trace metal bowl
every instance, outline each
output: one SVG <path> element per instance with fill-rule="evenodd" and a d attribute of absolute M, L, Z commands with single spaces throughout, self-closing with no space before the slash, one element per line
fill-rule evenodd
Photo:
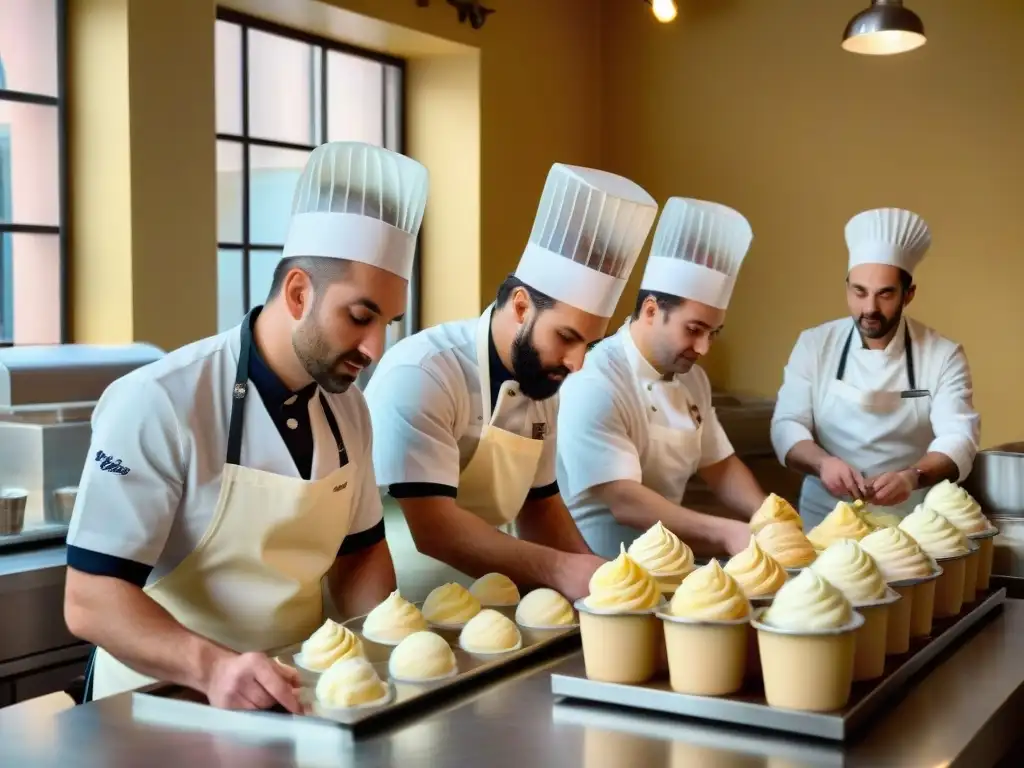
<path fill-rule="evenodd" d="M 78 487 L 62 487 L 53 491 L 53 503 L 50 509 L 46 509 L 46 522 L 65 525 L 69 524 L 74 508 L 78 491 Z"/>
<path fill-rule="evenodd" d="M 0 536 L 21 534 L 24 524 L 24 515 L 28 496 L 28 492 L 22 489 L 9 488 L 0 490 Z"/>

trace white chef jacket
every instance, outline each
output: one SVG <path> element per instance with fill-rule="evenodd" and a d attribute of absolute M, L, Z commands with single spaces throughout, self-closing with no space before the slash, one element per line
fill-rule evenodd
<path fill-rule="evenodd" d="M 446 489 L 454 499 L 461 470 L 466 467 L 475 452 L 484 422 L 476 339 L 480 317 L 433 326 L 398 342 L 384 354 L 366 389 L 374 434 L 374 460 L 377 482 L 385 487 L 419 483 Z M 544 445 L 532 489 L 547 489 L 555 483 L 555 437 L 559 395 L 538 402 L 520 394 L 519 385 L 505 372 L 492 422 L 497 428 L 533 439 L 543 439 Z"/>
<path fill-rule="evenodd" d="M 562 388 L 558 423 L 559 439 L 557 474 L 559 486 L 578 527 L 591 547 L 608 536 L 598 536 L 596 529 L 617 527 L 609 510 L 590 491 L 596 486 L 621 479 L 639 482 L 677 504 L 681 503 L 689 477 L 679 473 L 666 477 L 652 469 L 653 452 L 663 447 L 651 439 L 651 426 L 684 431 L 698 430 L 691 407 L 695 407 L 702 425 L 699 459 L 694 469 L 704 468 L 728 458 L 735 452 L 712 406 L 712 389 L 706 373 L 696 364 L 686 373 L 666 380 L 644 359 L 631 338 L 628 321 L 615 335 L 603 340 L 589 352 L 582 370 L 568 377 Z M 641 532 L 617 526 L 626 545 Z M 609 557 L 619 550 L 616 544 L 613 552 L 596 552 Z"/>
<path fill-rule="evenodd" d="M 113 382 L 102 395 L 92 416 L 92 439 L 68 534 L 69 555 L 88 565 L 87 571 L 134 580 L 140 570 L 148 584 L 173 570 L 199 544 L 215 512 L 226 455 L 230 411 L 240 349 L 240 328 L 236 327 L 221 334 L 190 344 Z M 374 477 L 369 413 L 361 392 L 354 386 L 342 394 L 324 393 L 333 411 L 356 474 L 350 535 L 371 529 L 382 520 L 382 505 Z M 302 477 L 255 387 L 250 385 L 245 408 L 241 460 L 243 466 L 294 478 Z M 334 438 L 314 444 L 311 480 L 320 479 L 338 468 L 338 452 Z M 331 434 L 318 397 L 310 397 L 307 405 L 314 433 Z"/>
<path fill-rule="evenodd" d="M 918 321 L 905 317 L 888 345 L 883 351 L 862 349 L 855 331 L 843 380 L 862 390 L 903 390 L 909 387 L 905 350 L 905 325 L 909 326 L 917 388 L 930 391 L 929 416 L 933 438 L 922 454 L 939 451 L 951 458 L 958 467 L 960 479 L 966 478 L 972 468 L 980 438 L 980 416 L 974 408 L 971 374 L 963 348 Z M 816 440 L 816 413 L 821 413 L 829 386 L 836 377 L 843 346 L 853 327 L 851 318 L 845 317 L 802 332 L 786 365 L 771 424 L 771 440 L 779 461 L 784 464 L 786 455 L 799 441 Z M 866 459 L 857 469 L 869 475 L 906 468 L 889 464 L 884 455 Z"/>

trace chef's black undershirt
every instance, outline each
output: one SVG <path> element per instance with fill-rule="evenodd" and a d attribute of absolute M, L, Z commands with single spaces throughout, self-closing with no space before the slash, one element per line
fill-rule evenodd
<path fill-rule="evenodd" d="M 457 488 L 442 484 L 419 482 L 390 484 L 388 493 L 395 499 L 438 497 L 457 498 Z M 497 352 L 493 338 L 493 334 L 489 334 L 489 351 L 490 409 L 493 413 L 502 385 L 507 381 L 515 381 L 514 376 L 503 364 Z M 526 500 L 544 499 L 559 494 L 557 481 L 548 485 L 530 489 Z"/>

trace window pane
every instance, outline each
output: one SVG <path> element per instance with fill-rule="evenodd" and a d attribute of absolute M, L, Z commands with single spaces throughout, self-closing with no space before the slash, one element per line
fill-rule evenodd
<path fill-rule="evenodd" d="M 22 224 L 48 225 L 57 226 L 59 222 L 59 195 L 58 112 L 57 107 L 0 101 L 0 202 L 0 221 Z"/>
<path fill-rule="evenodd" d="M 241 26 L 227 22 L 217 21 L 215 26 L 216 76 L 216 132 L 222 133 L 242 134 L 242 97 Z"/>
<path fill-rule="evenodd" d="M 249 134 L 253 137 L 310 145 L 314 142 L 313 119 L 313 48 L 308 44 L 255 30 L 248 30 Z"/>
<path fill-rule="evenodd" d="M 250 283 L 249 301 L 250 307 L 265 304 L 272 282 L 273 273 L 282 256 L 282 251 L 251 251 L 249 255 Z"/>
<path fill-rule="evenodd" d="M 0 88 L 53 96 L 57 96 L 57 25 L 56 0 L 1 0 L 0 5 Z"/>
<path fill-rule="evenodd" d="M 242 171 L 243 149 L 240 143 L 225 141 L 217 141 L 217 196 L 218 242 L 227 243 L 240 243 L 242 239 Z"/>
<path fill-rule="evenodd" d="M 60 344 L 61 306 L 60 254 L 60 237 L 56 235 L 41 235 L 4 233 L 0 238 L 3 267 L 0 273 L 3 286 L 0 292 L 0 315 L 4 320 L 0 338 L 20 344 Z"/>
<path fill-rule="evenodd" d="M 242 252 L 235 250 L 218 250 L 217 292 L 218 333 L 229 329 L 240 322 L 245 312 L 243 299 L 244 295 L 242 279 Z"/>
<path fill-rule="evenodd" d="M 327 79 L 328 95 L 328 141 L 345 140 L 362 141 L 381 146 L 384 142 L 383 109 L 383 65 L 374 61 L 329 50 Z"/>
<path fill-rule="evenodd" d="M 308 156 L 309 152 L 256 146 L 250 146 L 249 211 L 250 243 L 284 246 L 291 210 L 292 198 L 299 176 Z"/>

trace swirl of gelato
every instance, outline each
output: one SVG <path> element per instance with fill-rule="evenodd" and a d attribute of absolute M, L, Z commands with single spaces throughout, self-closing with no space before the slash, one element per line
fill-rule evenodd
<path fill-rule="evenodd" d="M 471 586 L 469 590 L 472 595 L 478 599 L 482 606 L 509 606 L 516 605 L 520 599 L 520 594 L 514 582 L 505 575 L 498 573 L 488 573 L 476 580 Z"/>
<path fill-rule="evenodd" d="M 427 622 L 418 608 L 403 598 L 397 590 L 390 594 L 388 598 L 370 611 L 363 622 L 362 633 L 368 639 L 383 643 L 397 643 L 414 632 L 427 629 Z"/>
<path fill-rule="evenodd" d="M 578 622 L 572 606 L 564 596 L 554 590 L 547 588 L 540 588 L 528 593 L 520 602 L 516 612 L 516 622 L 523 626 L 541 628 L 550 627 L 571 626 Z"/>
<path fill-rule="evenodd" d="M 432 590 L 428 595 L 423 605 L 422 613 L 426 620 L 436 625 L 459 625 L 464 624 L 482 609 L 479 600 L 460 584 L 454 583 L 447 583 Z"/>
<path fill-rule="evenodd" d="M 750 615 L 750 604 L 739 584 L 720 565 L 716 559 L 712 559 L 708 564 L 695 570 L 684 579 L 672 598 L 669 608 L 669 613 L 674 616 L 706 621 L 727 621 L 743 619 Z"/>
<path fill-rule="evenodd" d="M 686 575 L 694 569 L 694 555 L 690 548 L 675 534 L 667 529 L 659 521 L 631 543 L 626 553 L 647 570 L 658 582 L 662 591 L 673 591 Z"/>
<path fill-rule="evenodd" d="M 991 526 L 977 501 L 960 486 L 947 480 L 944 480 L 929 490 L 924 499 L 923 506 L 935 512 L 950 522 L 963 533 L 968 535 L 982 533 L 990 530 Z"/>
<path fill-rule="evenodd" d="M 928 555 L 935 559 L 953 557 L 966 554 L 970 551 L 970 546 L 965 535 L 941 515 L 919 504 L 915 510 L 901 521 L 899 528 L 912 537 Z"/>
<path fill-rule="evenodd" d="M 857 605 L 878 600 L 886 596 L 886 584 L 880 569 L 870 555 L 853 539 L 844 539 L 834 543 L 821 553 L 810 568 L 819 574 L 839 589 L 852 604 Z"/>
<path fill-rule="evenodd" d="M 319 671 L 325 670 L 338 661 L 355 657 L 365 657 L 362 641 L 354 632 L 329 618 L 301 646 L 302 665 L 308 669 Z"/>
<path fill-rule="evenodd" d="M 772 492 L 750 519 L 750 525 L 752 532 L 756 534 L 766 525 L 773 522 L 789 522 L 796 525 L 803 531 L 803 523 L 801 517 L 789 502 Z"/>
<path fill-rule="evenodd" d="M 459 641 L 462 648 L 471 653 L 481 653 L 485 654 L 507 652 L 521 647 L 522 638 L 518 628 L 508 617 L 493 609 L 484 609 L 470 620 L 461 631 Z"/>
<path fill-rule="evenodd" d="M 330 708 L 346 708 L 374 703 L 386 699 L 389 692 L 387 686 L 380 678 L 374 668 L 364 657 L 355 657 L 334 663 L 320 676 L 315 688 L 316 701 L 323 706 Z"/>
<path fill-rule="evenodd" d="M 844 539 L 858 540 L 872 532 L 872 528 L 867 524 L 850 504 L 840 501 L 830 513 L 814 528 L 806 535 L 817 550 L 824 550 L 837 541 Z"/>
<path fill-rule="evenodd" d="M 457 661 L 451 646 L 440 636 L 430 631 L 421 631 L 409 635 L 392 651 L 389 661 L 389 674 L 395 679 L 414 682 L 431 680 L 451 675 L 457 668 Z"/>
<path fill-rule="evenodd" d="M 768 555 L 757 542 L 756 537 L 752 535 L 747 548 L 733 556 L 724 567 L 725 572 L 734 578 L 748 598 L 774 595 L 787 580 L 788 575 L 775 559 Z"/>
<path fill-rule="evenodd" d="M 615 560 L 602 564 L 593 574 L 589 583 L 589 594 L 583 602 L 589 608 L 599 611 L 613 613 L 651 610 L 657 606 L 661 599 L 661 591 L 655 579 L 641 566 L 626 553 L 624 545 L 620 545 L 620 554 Z"/>
<path fill-rule="evenodd" d="M 886 581 L 890 583 L 911 579 L 924 578 L 932 575 L 935 569 L 935 564 L 914 539 L 898 527 L 887 527 L 871 533 L 859 542 L 860 547 L 874 560 Z"/>
<path fill-rule="evenodd" d="M 805 569 L 796 577 L 787 582 L 778 592 L 772 604 L 762 616 L 762 623 L 785 630 L 810 632 L 840 628 L 849 624 L 853 617 L 852 607 L 841 591 L 812 569 Z"/>
<path fill-rule="evenodd" d="M 817 556 L 815 548 L 803 533 L 801 529 L 792 523 L 784 522 L 775 522 L 766 524 L 756 535 L 757 542 L 763 550 L 785 568 L 802 568 L 811 564 Z"/>

